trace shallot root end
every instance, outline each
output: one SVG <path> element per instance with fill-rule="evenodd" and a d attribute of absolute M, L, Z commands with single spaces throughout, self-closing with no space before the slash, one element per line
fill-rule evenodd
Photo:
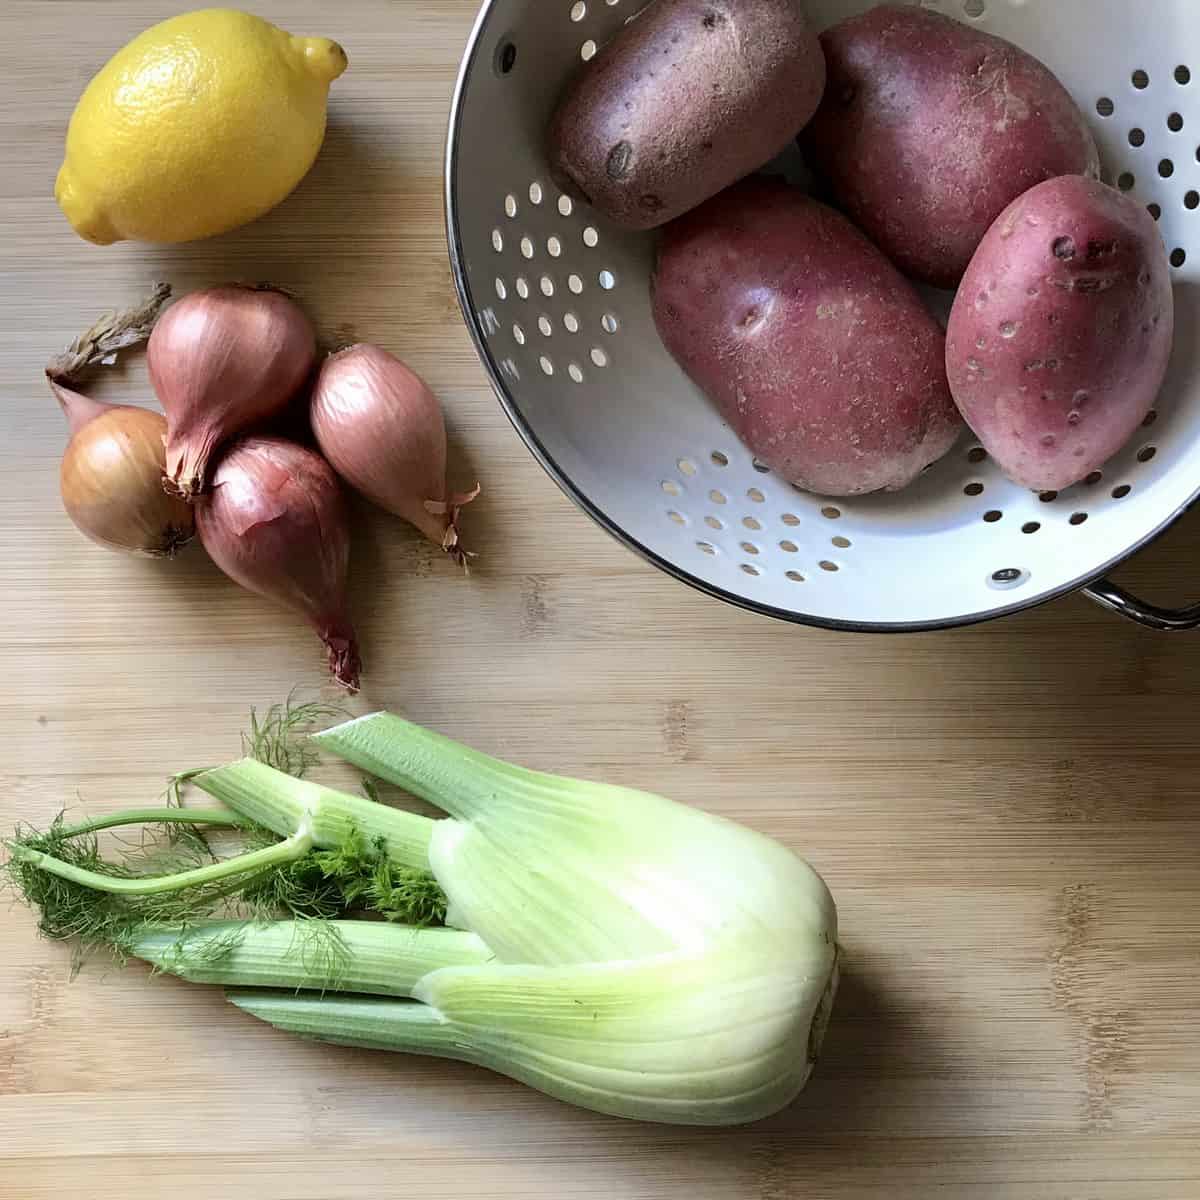
<path fill-rule="evenodd" d="M 173 559 L 193 539 L 195 532 L 194 527 L 188 528 L 172 525 L 165 530 L 162 545 L 152 556 Z"/>

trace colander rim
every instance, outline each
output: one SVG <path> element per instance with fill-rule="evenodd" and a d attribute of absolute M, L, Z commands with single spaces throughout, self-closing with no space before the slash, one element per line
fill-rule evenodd
<path fill-rule="evenodd" d="M 1200 500 L 1200 484 L 1186 501 L 1140 539 L 1095 568 L 1048 591 L 985 610 L 919 621 L 859 621 L 821 616 L 778 607 L 726 589 L 697 576 L 646 546 L 595 504 L 562 469 L 521 412 L 495 364 L 487 346 L 487 336 L 478 319 L 463 257 L 457 191 L 455 179 L 461 126 L 468 84 L 477 64 L 479 48 L 497 0 L 484 0 L 475 20 L 457 72 L 448 121 L 444 159 L 444 221 L 448 253 L 459 306 L 478 357 L 510 423 L 540 466 L 576 506 L 611 536 L 648 563 L 695 590 L 737 608 L 791 624 L 833 631 L 885 634 L 932 632 L 974 626 L 1027 611 L 1087 588 L 1156 541 Z"/>

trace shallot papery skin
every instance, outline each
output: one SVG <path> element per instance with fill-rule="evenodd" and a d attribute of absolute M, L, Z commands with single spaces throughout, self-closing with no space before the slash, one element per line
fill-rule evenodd
<path fill-rule="evenodd" d="M 311 401 L 311 424 L 322 453 L 344 480 L 378 506 L 406 520 L 464 567 L 468 557 L 459 540 L 458 519 L 460 507 L 476 497 L 479 488 L 466 495 L 448 495 L 446 430 L 441 405 L 423 380 L 402 362 L 376 345 L 359 344 L 329 356 L 321 366 Z"/>
<path fill-rule="evenodd" d="M 168 419 L 165 480 L 166 489 L 191 500 L 205 489 L 211 458 L 222 444 L 282 411 L 310 374 L 316 358 L 315 333 L 306 315 L 292 299 L 278 291 L 223 285 L 190 294 L 170 308 L 158 321 L 149 340 L 147 355 L 151 380 Z"/>
<path fill-rule="evenodd" d="M 328 649 L 330 669 L 336 681 L 353 692 L 358 688 L 361 665 L 356 635 L 347 612 L 347 582 L 350 542 L 346 503 L 334 472 L 319 455 L 283 438 L 248 437 L 234 444 L 217 462 L 211 491 L 196 502 L 197 527 L 204 547 L 221 570 L 242 586 L 306 617 Z"/>

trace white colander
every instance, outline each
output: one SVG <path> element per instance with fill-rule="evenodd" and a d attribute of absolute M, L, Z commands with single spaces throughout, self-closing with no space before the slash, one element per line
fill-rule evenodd
<path fill-rule="evenodd" d="M 1172 369 L 1155 412 L 1126 449 L 1085 483 L 1058 494 L 1033 494 L 1009 482 L 969 438 L 903 493 L 831 500 L 798 491 L 757 463 L 663 349 L 652 323 L 648 289 L 655 237 L 618 231 L 551 185 L 543 151 L 544 131 L 565 82 L 644 3 L 637 0 L 490 0 L 480 13 L 466 52 L 454 100 L 447 148 L 447 223 L 452 264 L 466 320 L 507 414 L 538 459 L 580 506 L 622 541 L 674 576 L 727 601 L 787 620 L 841 628 L 887 630 L 947 627 L 1009 613 L 1079 588 L 1099 602 L 1157 629 L 1200 627 L 1200 605 L 1176 613 L 1145 604 L 1103 579 L 1105 572 L 1168 527 L 1200 495 L 1200 370 L 1194 340 L 1200 236 L 1200 0 L 930 0 L 923 4 L 1016 42 L 1051 66 L 1093 122 L 1110 182 L 1140 198 L 1158 218 L 1175 274 L 1178 335 Z M 872 0 L 809 0 L 809 15 L 820 27 L 872 7 Z"/>

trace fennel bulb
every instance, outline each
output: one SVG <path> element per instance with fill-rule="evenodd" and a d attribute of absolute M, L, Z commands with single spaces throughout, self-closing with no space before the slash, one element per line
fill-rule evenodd
<path fill-rule="evenodd" d="M 495 760 L 384 712 L 316 734 L 315 744 L 441 807 L 450 816 L 432 821 L 285 774 L 251 758 L 200 774 L 193 781 L 237 816 L 284 839 L 244 856 L 162 877 L 117 878 L 65 862 L 29 843 L 12 847 L 25 872 L 50 872 L 77 887 L 108 892 L 125 903 L 169 890 L 171 880 L 209 889 L 228 878 L 260 877 L 323 853 L 346 895 L 427 894 L 429 874 L 445 895 L 445 929 L 364 921 L 228 921 L 170 926 L 148 919 L 125 934 L 121 948 L 185 979 L 225 985 L 234 1005 L 280 1028 L 330 1042 L 443 1056 L 483 1065 L 581 1107 L 621 1117 L 698 1125 L 726 1125 L 756 1120 L 784 1107 L 803 1089 L 819 1050 L 837 983 L 836 907 L 820 876 L 784 846 L 736 824 L 648 793 L 532 772 Z"/>

